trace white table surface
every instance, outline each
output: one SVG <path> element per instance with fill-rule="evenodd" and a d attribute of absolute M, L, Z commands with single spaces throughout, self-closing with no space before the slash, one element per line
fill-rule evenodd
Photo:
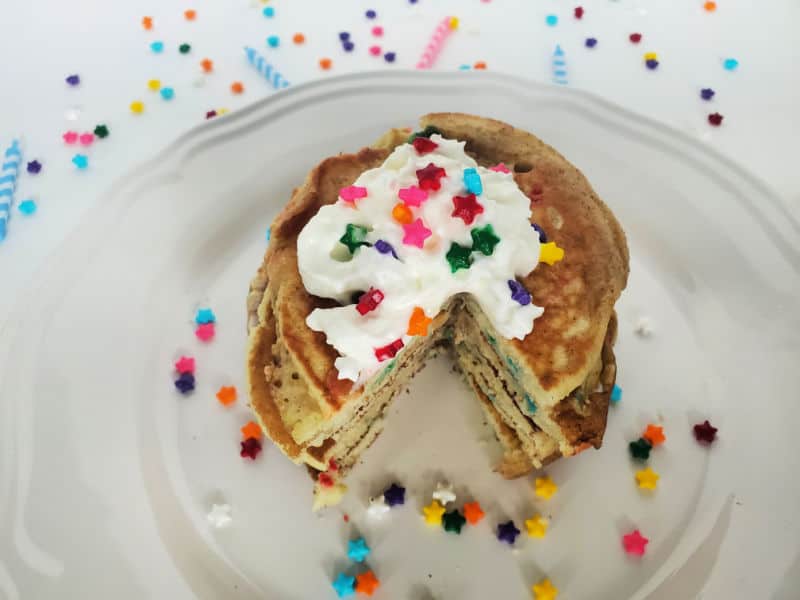
<path fill-rule="evenodd" d="M 7 239 L 0 244 L 0 324 L 4 321 L 20 291 L 81 220 L 87 217 L 113 181 L 134 165 L 148 158 L 182 132 L 203 123 L 206 111 L 223 107 L 234 110 L 274 92 L 246 62 L 242 49 L 247 44 L 262 50 L 293 84 L 345 73 L 382 68 L 413 68 L 434 25 L 445 15 L 458 15 L 462 26 L 448 41 L 435 68 L 455 71 L 461 64 L 484 60 L 490 69 L 549 82 L 551 53 L 558 42 L 566 50 L 570 86 L 588 91 L 699 137 L 770 184 L 796 208 L 800 203 L 800 169 L 797 165 L 797 138 L 800 133 L 800 79 L 797 75 L 800 52 L 796 32 L 800 11 L 798 0 L 774 0 L 764 3 L 741 0 L 717 0 L 717 11 L 705 12 L 702 0 L 490 0 L 419 0 L 414 6 L 406 0 L 341 1 L 271 0 L 275 18 L 264 18 L 260 1 L 224 0 L 110 2 L 99 0 L 9 2 L 4 6 L 0 38 L 3 90 L 0 94 L 0 145 L 21 134 L 26 160 L 39 159 L 44 165 L 39 176 L 21 175 L 16 201 L 34 197 L 40 206 L 36 215 L 26 218 L 15 211 Z M 79 173 L 69 160 L 82 149 L 66 146 L 60 137 L 66 130 L 90 131 L 100 122 L 108 124 L 112 134 L 86 150 L 91 162 L 88 170 Z M 175 88 L 175 98 L 168 103 L 146 88 L 151 77 Z M 375 43 L 398 54 L 394 66 L 370 55 L 366 48 Z M 201 88 L 194 85 L 203 58 L 212 58 L 216 68 Z M 338 42 L 338 31 L 349 31 L 357 49 L 346 55 Z M 642 56 L 646 51 L 657 51 L 661 66 L 655 71 L 645 69 Z M 713 129 L 705 119 L 714 110 L 725 115 L 723 126 Z M 146 102 L 144 115 L 132 115 L 128 107 L 136 98 Z M 698 90 L 711 86 L 717 93 L 712 103 L 701 101 Z M 740 60 L 736 72 L 724 71 L 721 61 L 728 56 Z M 268 50 L 264 39 L 274 33 L 281 37 L 281 47 Z M 245 93 L 235 97 L 228 89 L 233 80 L 245 83 Z M 81 85 L 71 89 L 63 79 L 73 72 L 81 76 Z M 316 64 L 323 55 L 333 59 L 333 68 L 325 73 Z M 154 30 L 145 32 L 140 23 L 145 14 L 154 17 Z M 165 42 L 164 53 L 155 55 L 148 46 L 155 39 Z M 302 32 L 308 41 L 300 47 L 290 42 L 294 32 Z M 369 31 L 377 23 L 386 29 L 383 38 L 376 40 Z M 176 49 L 182 41 L 192 44 L 191 54 L 181 56 Z M 188 7 L 197 10 L 197 20 L 188 23 L 182 15 Z M 571 9 L 580 4 L 586 9 L 582 21 L 575 20 Z M 631 32 L 642 32 L 643 41 L 635 46 L 627 40 Z M 599 39 L 595 49 L 586 49 L 582 41 L 589 36 Z M 68 121 L 64 113 L 78 107 L 80 120 Z M 545 25 L 546 14 L 559 15 L 557 27 Z M 363 17 L 369 7 L 379 11 L 375 22 Z"/>

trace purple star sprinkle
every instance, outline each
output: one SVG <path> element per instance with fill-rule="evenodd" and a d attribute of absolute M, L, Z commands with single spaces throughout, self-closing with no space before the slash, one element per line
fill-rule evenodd
<path fill-rule="evenodd" d="M 374 247 L 377 250 L 382 254 L 386 254 L 391 253 L 394 258 L 398 258 L 396 253 L 393 247 L 387 242 L 380 239 L 375 242 Z"/>
<path fill-rule="evenodd" d="M 709 88 L 705 88 L 701 90 L 701 98 L 704 100 L 710 100 L 714 97 L 715 93 L 714 89 Z"/>
<path fill-rule="evenodd" d="M 511 291 L 512 299 L 523 306 L 530 304 L 531 300 L 531 296 L 524 286 L 515 280 L 508 280 L 508 285 Z"/>
<path fill-rule="evenodd" d="M 387 505 L 391 507 L 404 504 L 405 498 L 405 488 L 397 485 L 395 482 L 390 487 L 385 490 L 384 497 Z"/>
<path fill-rule="evenodd" d="M 531 226 L 537 231 L 539 235 L 539 239 L 540 243 L 547 243 L 548 241 L 546 234 L 542 228 L 537 224 L 532 222 Z"/>
<path fill-rule="evenodd" d="M 343 43 L 343 47 L 345 51 L 350 52 L 355 48 L 354 43 L 350 41 L 346 41 Z"/>
<path fill-rule="evenodd" d="M 498 525 L 497 530 L 497 536 L 499 540 L 508 543 L 509 545 L 513 545 L 517 536 L 519 535 L 520 531 L 510 519 L 508 522 Z"/>
<path fill-rule="evenodd" d="M 384 57 L 385 61 L 391 63 L 395 61 L 396 57 L 396 53 L 394 52 L 388 52 L 384 54 Z"/>
<path fill-rule="evenodd" d="M 349 39 L 350 37 L 350 33 L 345 31 L 339 33 L 339 38 L 341 41 L 345 41 Z"/>
<path fill-rule="evenodd" d="M 193 374 L 188 372 L 184 372 L 186 373 L 181 373 L 177 380 L 174 383 L 179 392 L 185 395 L 189 393 L 194 390 L 195 386 L 195 378 Z"/>
<path fill-rule="evenodd" d="M 71 75 L 70 75 L 64 80 L 71 86 L 75 86 L 79 85 L 80 81 L 80 79 L 79 75 L 75 74 Z"/>
<path fill-rule="evenodd" d="M 646 64 L 647 68 L 651 70 L 654 70 L 658 67 L 659 63 L 657 60 L 653 59 L 647 59 Z"/>
<path fill-rule="evenodd" d="M 372 19 L 376 18 L 377 14 L 375 10 L 374 10 L 371 9 L 366 11 L 365 15 L 368 19 Z"/>
<path fill-rule="evenodd" d="M 27 172 L 31 174 L 38 174 L 41 170 L 42 166 L 40 162 L 36 160 L 34 160 L 27 163 Z"/>
<path fill-rule="evenodd" d="M 595 38 L 590 37 L 585 40 L 585 46 L 589 48 L 591 48 L 595 47 L 597 43 L 597 39 Z"/>

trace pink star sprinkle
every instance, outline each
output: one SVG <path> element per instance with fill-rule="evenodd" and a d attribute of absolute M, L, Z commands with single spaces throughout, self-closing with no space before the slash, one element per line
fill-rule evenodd
<path fill-rule="evenodd" d="M 370 54 L 374 56 L 379 56 L 381 53 L 381 47 L 377 45 L 372 45 L 369 49 Z"/>
<path fill-rule="evenodd" d="M 92 144 L 94 140 L 94 135 L 91 133 L 84 133 L 79 136 L 79 138 L 80 144 L 84 146 L 88 146 Z"/>
<path fill-rule="evenodd" d="M 182 356 L 175 364 L 175 370 L 180 373 L 195 373 L 195 359 L 191 357 Z"/>
<path fill-rule="evenodd" d="M 367 190 L 365 187 L 357 186 L 350 186 L 340 189 L 339 195 L 344 201 L 354 203 L 356 199 L 363 198 L 367 196 Z"/>
<path fill-rule="evenodd" d="M 625 551 L 629 554 L 640 556 L 645 555 L 645 548 L 649 541 L 649 540 L 641 535 L 639 530 L 637 529 L 631 533 L 623 536 L 622 540 Z"/>
<path fill-rule="evenodd" d="M 432 231 L 425 226 L 422 220 L 418 218 L 410 224 L 406 224 L 402 226 L 404 231 L 403 244 L 417 246 L 418 248 L 422 248 L 426 239 L 431 236 Z"/>
<path fill-rule="evenodd" d="M 412 186 L 407 188 L 401 188 L 398 192 L 399 198 L 408 206 L 418 207 L 423 201 L 427 200 L 429 195 L 427 191 L 423 190 L 416 186 Z"/>
<path fill-rule="evenodd" d="M 62 137 L 65 143 L 71 145 L 76 143 L 78 139 L 78 133 L 71 131 L 67 131 L 69 132 L 64 133 Z"/>
<path fill-rule="evenodd" d="M 211 340 L 215 334 L 215 327 L 213 322 L 211 323 L 207 323 L 201 324 L 196 328 L 195 333 L 196 337 L 202 341 L 206 342 Z"/>
<path fill-rule="evenodd" d="M 511 172 L 509 168 L 503 163 L 501 162 L 494 166 L 489 168 L 489 170 L 497 172 L 505 173 L 509 173 Z"/>

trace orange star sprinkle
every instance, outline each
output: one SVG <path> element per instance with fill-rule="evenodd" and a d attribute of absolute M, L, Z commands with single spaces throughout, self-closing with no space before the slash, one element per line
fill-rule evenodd
<path fill-rule="evenodd" d="M 298 33 L 294 34 L 292 39 L 295 44 L 303 44 L 305 41 L 305 36 L 301 33 Z"/>
<path fill-rule="evenodd" d="M 410 209 L 403 203 L 399 202 L 393 207 L 392 212 L 392 217 L 398 222 L 402 224 L 410 224 L 413 220 L 413 215 Z"/>
<path fill-rule="evenodd" d="M 424 310 L 420 307 L 415 307 L 412 312 L 409 322 L 407 331 L 407 335 L 414 336 L 426 336 L 428 333 L 428 328 L 432 320 L 425 315 Z"/>
<path fill-rule="evenodd" d="M 204 72 L 209 73 L 213 71 L 213 61 L 207 58 L 201 61 L 201 66 Z"/>
<path fill-rule="evenodd" d="M 219 389 L 216 395 L 217 399 L 222 405 L 227 406 L 235 402 L 237 398 L 237 391 L 235 387 L 231 386 L 224 386 Z"/>
<path fill-rule="evenodd" d="M 261 439 L 262 431 L 259 425 L 253 421 L 249 421 L 248 423 L 241 428 L 242 435 L 245 440 L 250 438 Z"/>
<path fill-rule="evenodd" d="M 473 68 L 479 70 L 485 70 L 487 67 L 486 62 L 482 61 L 479 61 L 474 64 Z"/>
<path fill-rule="evenodd" d="M 642 436 L 644 438 L 650 442 L 653 447 L 658 446 L 664 443 L 666 439 L 663 433 L 663 427 L 654 425 L 652 424 L 648 424 L 646 429 Z"/>
<path fill-rule="evenodd" d="M 380 582 L 371 570 L 364 573 L 362 573 L 356 576 L 356 581 L 355 590 L 357 593 L 364 594 L 371 597 L 380 584 Z"/>
<path fill-rule="evenodd" d="M 332 64 L 332 60 L 329 58 L 321 58 L 319 61 L 319 65 L 321 69 L 325 70 L 329 70 L 331 68 Z"/>
<path fill-rule="evenodd" d="M 146 16 L 142 18 L 142 26 L 147 30 L 151 30 L 153 26 L 153 21 L 152 17 Z"/>
<path fill-rule="evenodd" d="M 244 92 L 244 87 L 242 83 L 237 81 L 231 84 L 231 89 L 232 93 L 236 94 L 240 94 Z"/>
<path fill-rule="evenodd" d="M 463 507 L 463 514 L 469 524 L 474 525 L 478 523 L 483 519 L 485 514 L 478 501 L 465 503 Z"/>
<path fill-rule="evenodd" d="M 196 16 L 196 11 L 192 9 L 191 9 L 184 11 L 184 16 L 186 20 L 192 21 L 195 20 Z"/>
<path fill-rule="evenodd" d="M 712 12 L 716 10 L 717 6 L 716 2 L 710 1 L 704 3 L 704 9 L 709 12 Z"/>

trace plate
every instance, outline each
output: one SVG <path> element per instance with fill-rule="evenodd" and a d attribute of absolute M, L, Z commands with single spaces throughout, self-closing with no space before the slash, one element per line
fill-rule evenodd
<path fill-rule="evenodd" d="M 586 94 L 489 73 L 395 73 L 352 75 L 304 85 L 198 127 L 119 181 L 51 261 L 1 331 L 0 349 L 0 594 L 8 598 L 165 597 L 304 599 L 335 597 L 330 583 L 339 571 L 356 573 L 371 567 L 383 584 L 376 598 L 444 599 L 529 598 L 531 584 L 546 576 L 570 599 L 793 597 L 800 574 L 800 504 L 797 397 L 800 350 L 800 224 L 795 214 L 763 184 L 700 142 Z M 536 133 L 582 169 L 627 230 L 632 258 L 630 284 L 619 303 L 620 333 L 617 349 L 623 400 L 611 410 L 604 446 L 547 468 L 560 490 L 547 502 L 532 495 L 532 478 L 506 482 L 490 471 L 498 448 L 474 401 L 445 358 L 432 361 L 392 406 L 385 432 L 349 477 L 350 493 L 341 507 L 314 516 L 310 511 L 311 481 L 269 444 L 255 462 L 239 458 L 240 428 L 249 418 L 245 397 L 226 409 L 213 396 L 222 384 L 244 391 L 245 297 L 249 280 L 265 249 L 267 225 L 305 174 L 322 157 L 363 147 L 390 126 L 413 125 L 420 114 L 453 109 L 499 118 Z M 460 503 L 479 499 L 486 519 L 458 536 L 425 526 L 419 513 L 440 478 L 454 482 Z M 637 489 L 627 447 L 649 422 L 663 424 L 668 442 L 653 452 L 649 465 L 662 475 L 657 492 L 646 496 Z M 546 539 L 520 537 L 513 549 L 495 539 L 496 524 L 512 518 L 519 527 L 537 511 L 552 519 Z M 406 485 L 408 501 L 379 523 L 369 520 L 366 499 L 393 481 Z M 197 390 L 187 398 L 174 393 L 172 363 L 181 353 L 197 357 Z M 192 317 L 199 306 L 213 307 L 218 319 L 216 339 L 205 345 L 194 338 Z M 634 560 L 623 553 L 620 536 L 636 527 L 650 540 L 645 556 Z M 708 417 L 719 429 L 719 439 L 710 449 L 694 442 L 691 425 Z M 346 558 L 347 540 L 361 534 L 373 548 L 365 567 Z M 212 529 L 206 516 L 214 503 L 231 505 L 232 524 Z M 652 323 L 651 336 L 634 333 L 640 318 Z"/>

